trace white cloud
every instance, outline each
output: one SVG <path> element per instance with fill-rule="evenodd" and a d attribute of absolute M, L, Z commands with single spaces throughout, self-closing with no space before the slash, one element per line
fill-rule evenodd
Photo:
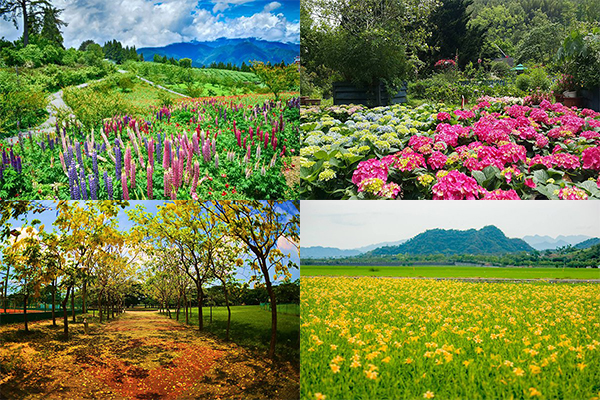
<path fill-rule="evenodd" d="M 281 7 L 282 6 L 281 3 L 277 2 L 272 2 L 266 5 L 265 6 L 263 11 L 266 12 L 271 12 Z"/>
<path fill-rule="evenodd" d="M 160 1 L 136 0 L 54 0 L 54 5 L 64 10 L 61 18 L 70 24 L 62 30 L 66 47 L 78 47 L 83 41 L 91 39 L 101 44 L 112 39 L 120 40 L 126 46 L 147 47 L 162 46 L 172 43 L 196 40 L 200 41 L 213 40 L 221 37 L 234 38 L 255 37 L 266 40 L 281 41 L 299 43 L 299 23 L 288 21 L 283 14 L 272 13 L 281 7 L 281 3 L 275 1 L 265 5 L 263 10 L 253 15 L 227 19 L 227 14 L 222 12 L 233 6 L 251 2 L 255 0 L 213 0 L 213 12 L 222 14 L 214 15 L 210 10 L 197 8 L 198 0 L 166 0 Z M 4 36 L 7 40 L 16 40 L 21 34 L 22 30 L 17 30 L 11 22 L 0 20 L 0 37 Z"/>

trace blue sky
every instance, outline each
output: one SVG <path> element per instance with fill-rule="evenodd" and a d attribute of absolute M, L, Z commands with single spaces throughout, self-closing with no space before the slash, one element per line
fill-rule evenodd
<path fill-rule="evenodd" d="M 148 0 L 52 0 L 55 6 L 64 10 L 61 18 L 69 24 L 63 31 L 66 47 L 78 47 L 84 40 L 91 39 L 101 44 L 114 38 L 129 46 L 144 47 L 164 46 L 171 43 L 196 41 L 210 41 L 221 37 L 232 38 L 255 37 L 266 40 L 299 43 L 299 0 L 282 0 L 276 1 L 254 0 L 165 0 L 161 2 Z M 22 35 L 22 25 L 18 31 L 12 23 L 0 19 L 0 36 L 13 41 Z"/>
<path fill-rule="evenodd" d="M 31 222 L 35 218 L 45 225 L 45 231 L 49 232 L 53 231 L 53 223 L 56 218 L 57 214 L 53 202 L 47 201 L 41 203 L 50 208 L 54 208 L 39 214 L 30 214 L 26 216 L 27 220 Z M 300 264 L 298 252 L 294 247 L 284 240 L 280 240 L 278 248 L 285 254 L 288 254 L 290 259 L 298 265 Z M 160 201 L 130 201 L 130 205 L 127 209 L 133 208 L 140 204 L 144 206 L 148 212 L 155 213 L 158 206 L 164 203 Z M 124 231 L 129 230 L 134 224 L 129 219 L 124 210 L 120 210 L 118 217 L 119 223 L 119 228 Z M 251 275 L 249 269 L 243 268 L 238 271 L 237 278 L 243 280 L 248 280 Z M 299 269 L 291 269 L 292 281 L 299 278 Z M 21 221 L 10 220 L 9 222 L 15 227 L 19 227 L 23 225 Z M 294 208 L 290 207 L 287 211 L 292 212 Z"/>

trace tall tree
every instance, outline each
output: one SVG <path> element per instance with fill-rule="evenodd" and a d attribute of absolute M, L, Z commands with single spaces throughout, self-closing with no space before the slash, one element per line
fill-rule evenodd
<path fill-rule="evenodd" d="M 264 283 L 270 298 L 272 324 L 269 357 L 275 361 L 275 347 L 277 339 L 277 302 L 272 282 L 283 276 L 287 279 L 291 276 L 288 270 L 296 265 L 290 261 L 286 262 L 286 256 L 278 249 L 279 241 L 283 239 L 296 244 L 299 240 L 299 204 L 290 202 L 260 201 L 244 202 L 214 201 L 203 206 L 209 213 L 227 224 L 229 233 L 245 246 L 254 257 L 250 265 L 254 274 L 252 278 L 257 283 Z M 295 206 L 296 210 L 289 210 Z"/>
<path fill-rule="evenodd" d="M 65 10 L 50 6 L 45 6 L 43 9 L 42 26 L 40 34 L 42 38 L 46 39 L 50 42 L 58 45 L 64 49 L 63 41 L 64 41 L 61 30 L 62 27 L 66 27 L 68 24 L 60 19 L 60 14 Z"/>
<path fill-rule="evenodd" d="M 24 46 L 28 46 L 29 42 L 30 26 L 32 20 L 42 15 L 44 11 L 44 7 L 51 7 L 49 0 L 0 0 L 0 14 L 8 21 L 12 21 L 18 30 L 18 21 L 22 16 L 23 26 L 23 40 Z"/>

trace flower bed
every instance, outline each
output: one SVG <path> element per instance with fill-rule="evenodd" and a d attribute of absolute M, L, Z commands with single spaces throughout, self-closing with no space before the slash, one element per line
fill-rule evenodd
<path fill-rule="evenodd" d="M 323 112 L 320 118 L 301 124 L 301 198 L 324 199 L 577 199 L 600 198 L 600 114 L 591 110 L 570 109 L 558 103 L 543 102 L 537 107 L 503 103 L 503 99 L 489 98 L 470 109 L 452 109 L 442 105 L 425 105 L 415 108 L 397 105 L 357 111 L 344 123 Z"/>
<path fill-rule="evenodd" d="M 77 124 L 56 128 L 56 132 L 46 135 L 23 135 L 15 146 L 0 145 L 0 198 L 93 200 L 98 199 L 267 199 L 297 198 L 295 191 L 286 181 L 284 171 L 292 166 L 291 157 L 298 152 L 299 99 L 295 98 L 283 103 L 274 103 L 259 96 L 252 105 L 247 105 L 248 99 L 229 99 L 207 98 L 182 101 L 173 107 L 156 109 L 149 118 L 136 118 L 129 116 L 118 116 L 104 122 L 101 130 L 85 131 Z"/>

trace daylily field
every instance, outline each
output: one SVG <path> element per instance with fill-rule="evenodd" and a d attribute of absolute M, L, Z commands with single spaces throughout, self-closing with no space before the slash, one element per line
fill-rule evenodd
<path fill-rule="evenodd" d="M 170 107 L 154 108 L 145 117 L 121 115 L 100 122 L 95 130 L 76 123 L 57 124 L 55 131 L 47 134 L 21 134 L 16 144 L 0 143 L 0 198 L 97 200 L 116 199 L 273 199 L 296 198 L 292 158 L 299 150 L 299 99 L 286 95 L 286 101 L 274 102 L 261 94 L 241 97 L 186 99 Z"/>
<path fill-rule="evenodd" d="M 415 108 L 399 105 L 367 109 L 359 106 L 303 110 L 301 130 L 301 198 L 320 199 L 578 199 L 600 199 L 600 113 L 587 109 L 568 108 L 559 103 L 544 101 L 538 106 L 523 106 L 517 98 L 485 98 L 472 108 L 456 109 L 441 104 L 420 106 Z"/>
<path fill-rule="evenodd" d="M 353 399 L 480 399 L 484 398 L 561 399 L 597 399 L 600 393 L 600 322 L 598 318 L 600 295 L 596 284 L 490 283 L 380 278 L 302 278 L 301 295 L 301 398 L 321 400 L 346 399 L 350 394 Z"/>

